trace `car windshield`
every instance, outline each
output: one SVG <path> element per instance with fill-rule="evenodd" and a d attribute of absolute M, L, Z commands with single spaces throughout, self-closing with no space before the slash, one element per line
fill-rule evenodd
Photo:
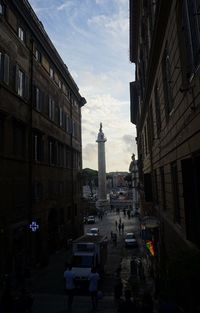
<path fill-rule="evenodd" d="M 92 233 L 96 233 L 94 234 L 98 233 L 98 230 L 96 229 L 91 229 L 90 232 Z"/>
<path fill-rule="evenodd" d="M 126 237 L 126 239 L 135 239 L 135 236 L 132 234 L 128 234 Z"/>

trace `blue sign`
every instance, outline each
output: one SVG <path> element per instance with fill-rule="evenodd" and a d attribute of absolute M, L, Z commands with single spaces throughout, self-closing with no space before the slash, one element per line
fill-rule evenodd
<path fill-rule="evenodd" d="M 35 221 L 31 221 L 33 222 L 29 225 L 29 229 L 30 228 L 32 232 L 36 232 L 39 228 L 39 226 Z"/>

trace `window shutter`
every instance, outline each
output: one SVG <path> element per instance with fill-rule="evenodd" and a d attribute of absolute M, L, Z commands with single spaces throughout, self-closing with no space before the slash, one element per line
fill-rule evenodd
<path fill-rule="evenodd" d="M 4 63 L 3 59 L 4 61 L 4 56 L 0 51 L 0 80 L 3 80 L 3 75 Z"/>
<path fill-rule="evenodd" d="M 190 22 L 191 36 L 193 51 L 193 57 L 195 70 L 197 70 L 197 68 L 200 62 L 200 36 L 198 22 L 197 17 L 198 19 L 197 11 L 196 0 L 187 0 L 188 6 L 189 18 Z"/>
<path fill-rule="evenodd" d="M 4 57 L 4 81 L 8 86 L 9 82 L 9 56 L 5 54 Z"/>
<path fill-rule="evenodd" d="M 44 92 L 40 90 L 40 111 L 43 112 L 44 110 L 44 106 L 45 96 Z"/>
<path fill-rule="evenodd" d="M 27 75 L 25 73 L 24 78 L 24 96 L 27 100 L 29 97 L 29 79 Z"/>
<path fill-rule="evenodd" d="M 194 0 L 185 0 L 183 1 L 182 12 L 182 23 L 183 37 L 185 41 L 186 59 L 187 70 L 187 74 L 188 78 L 191 78 L 191 74 L 195 73 L 200 62 L 200 36 L 198 23 L 197 18 L 197 11 L 196 4 Z"/>
<path fill-rule="evenodd" d="M 19 78 L 19 67 L 20 66 L 16 65 L 15 76 L 15 90 L 17 94 L 18 92 Z"/>

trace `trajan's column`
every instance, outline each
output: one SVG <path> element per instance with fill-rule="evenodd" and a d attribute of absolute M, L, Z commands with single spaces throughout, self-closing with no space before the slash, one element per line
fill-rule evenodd
<path fill-rule="evenodd" d="M 109 204 L 108 199 L 107 201 L 106 184 L 106 171 L 105 152 L 105 142 L 107 141 L 102 130 L 102 123 L 100 123 L 100 127 L 98 135 L 96 142 L 98 143 L 98 200 L 96 203 L 96 205 L 98 209 L 103 211 L 108 208 Z"/>

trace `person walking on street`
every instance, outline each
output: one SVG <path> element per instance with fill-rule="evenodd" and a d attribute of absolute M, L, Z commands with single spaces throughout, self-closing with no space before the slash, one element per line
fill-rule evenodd
<path fill-rule="evenodd" d="M 119 234 L 121 231 L 121 223 L 119 223 L 118 226 Z"/>
<path fill-rule="evenodd" d="M 116 229 L 117 231 L 118 224 L 116 220 L 115 223 Z"/>
<path fill-rule="evenodd" d="M 121 224 L 122 233 L 124 233 L 124 223 Z"/>
<path fill-rule="evenodd" d="M 92 306 L 92 307 L 94 311 L 97 307 L 98 303 L 98 299 L 97 295 L 98 291 L 98 282 L 100 278 L 98 272 L 97 274 L 96 268 L 92 268 L 91 271 L 91 272 L 88 277 L 89 283 L 89 291 L 91 296 Z"/>
<path fill-rule="evenodd" d="M 66 264 L 64 273 L 65 285 L 66 292 L 68 296 L 68 310 L 71 311 L 72 307 L 73 299 L 74 299 L 75 283 L 74 285 L 75 274 L 72 270 L 72 267 L 70 263 L 70 265 Z"/>

